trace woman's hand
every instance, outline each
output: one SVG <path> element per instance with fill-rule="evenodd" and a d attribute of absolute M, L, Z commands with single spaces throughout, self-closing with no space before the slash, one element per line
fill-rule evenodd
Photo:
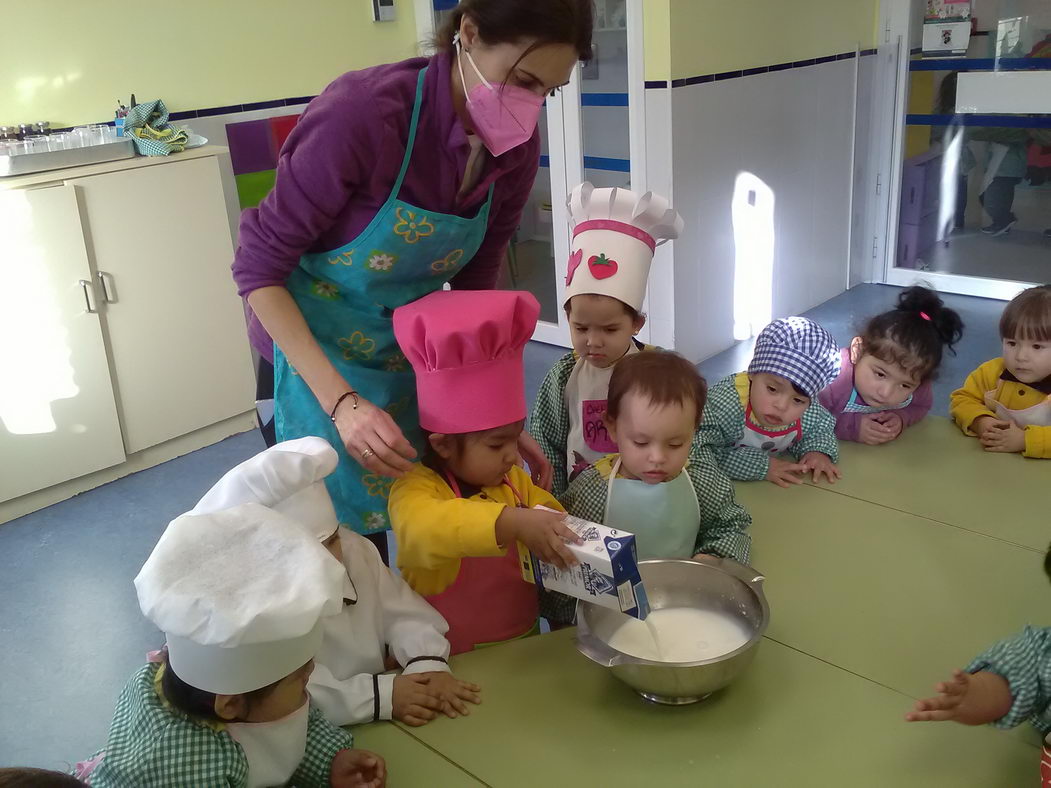
<path fill-rule="evenodd" d="M 411 469 L 416 452 L 390 415 L 359 395 L 355 409 L 355 397 L 351 396 L 343 400 L 335 410 L 336 427 L 350 457 L 365 468 L 382 476 L 399 478 Z"/>
<path fill-rule="evenodd" d="M 550 492 L 553 481 L 553 469 L 538 443 L 529 432 L 523 431 L 519 437 L 518 446 L 519 453 L 529 468 L 534 484 Z"/>

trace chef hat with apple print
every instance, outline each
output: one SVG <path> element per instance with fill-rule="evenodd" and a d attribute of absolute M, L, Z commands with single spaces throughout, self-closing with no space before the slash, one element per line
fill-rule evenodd
<path fill-rule="evenodd" d="M 647 281 L 656 246 L 678 237 L 683 228 L 683 220 L 666 199 L 651 192 L 640 196 L 631 190 L 620 188 L 596 188 L 588 181 L 573 189 L 568 200 L 573 236 L 566 280 L 564 305 L 575 295 L 592 294 L 613 297 L 640 313 L 645 298 Z"/>

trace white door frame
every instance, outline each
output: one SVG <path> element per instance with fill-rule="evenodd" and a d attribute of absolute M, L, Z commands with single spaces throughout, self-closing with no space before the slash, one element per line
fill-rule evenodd
<path fill-rule="evenodd" d="M 547 99 L 548 140 L 552 203 L 552 232 L 557 301 L 561 305 L 564 296 L 568 257 L 570 253 L 570 232 L 568 212 L 565 207 L 570 191 L 584 180 L 581 91 L 580 67 L 574 70 L 569 84 L 555 96 Z M 647 180 L 645 149 L 645 79 L 643 17 L 643 0 L 626 0 L 627 22 L 629 153 L 631 164 L 630 176 L 633 190 L 644 191 Z M 568 319 L 559 306 L 557 323 L 540 321 L 533 335 L 534 340 L 564 347 L 571 347 Z M 638 336 L 642 342 L 650 341 L 649 326 L 645 326 Z M 643 311 L 653 308 L 648 298 Z M 662 310 L 670 310 L 672 305 L 665 305 Z"/>
<path fill-rule="evenodd" d="M 874 252 L 873 281 L 894 285 L 929 284 L 940 291 L 1003 300 L 1009 300 L 1032 284 L 1008 280 L 942 273 L 897 267 L 898 224 L 904 150 L 904 119 L 907 107 L 912 14 L 912 3 L 919 0 L 880 0 L 881 31 L 878 54 L 876 126 L 876 138 L 873 144 L 878 148 L 876 196 L 870 216 L 874 230 Z"/>

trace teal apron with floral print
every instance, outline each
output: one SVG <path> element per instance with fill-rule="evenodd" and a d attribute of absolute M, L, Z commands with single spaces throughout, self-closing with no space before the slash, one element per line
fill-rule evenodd
<path fill-rule="evenodd" d="M 474 219 L 427 211 L 398 199 L 415 143 L 426 69 L 420 71 L 404 160 L 389 197 L 360 235 L 345 245 L 328 252 L 303 255 L 286 284 L 326 356 L 361 396 L 389 413 L 422 457 L 424 442 L 419 428 L 414 375 L 395 339 L 392 324 L 393 310 L 442 288 L 477 252 L 485 237 L 494 187 Z M 388 529 L 387 500 L 393 480 L 374 474 L 349 457 L 333 423 L 281 351 L 275 346 L 275 421 L 278 441 L 312 435 L 326 438 L 340 454 L 339 466 L 326 480 L 340 522 L 360 534 Z"/>

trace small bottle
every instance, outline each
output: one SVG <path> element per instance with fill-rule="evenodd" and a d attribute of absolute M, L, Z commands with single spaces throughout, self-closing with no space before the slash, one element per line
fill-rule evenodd
<path fill-rule="evenodd" d="M 46 121 L 41 121 L 33 124 L 34 126 L 34 133 L 38 135 L 48 135 L 51 133 L 50 122 Z"/>
<path fill-rule="evenodd" d="M 6 126 L 0 126 L 0 140 L 9 141 L 17 139 L 17 131 L 14 127 Z"/>
<path fill-rule="evenodd" d="M 23 139 L 34 134 L 33 128 L 33 124 L 21 123 L 23 124 L 19 124 L 19 139 Z"/>

